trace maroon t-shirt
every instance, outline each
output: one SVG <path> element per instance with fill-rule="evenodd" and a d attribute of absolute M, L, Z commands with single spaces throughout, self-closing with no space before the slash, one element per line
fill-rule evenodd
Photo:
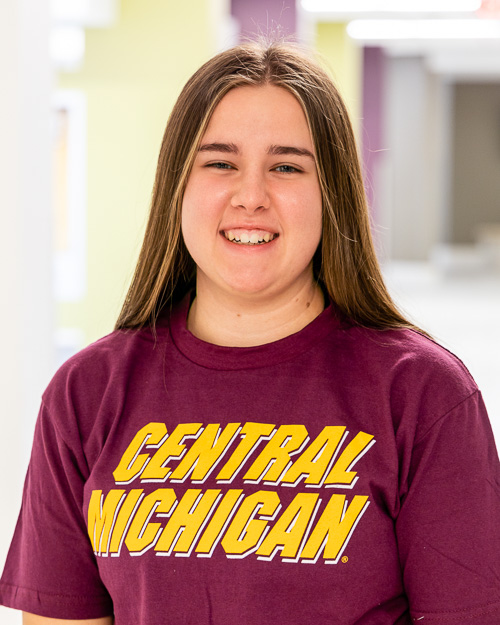
<path fill-rule="evenodd" d="M 149 330 L 115 332 L 80 352 L 60 369 L 44 394 L 20 516 L 0 587 L 1 603 L 44 616 L 67 619 L 94 618 L 114 614 L 116 625 L 399 625 L 413 623 L 496 625 L 500 622 L 500 510 L 499 465 L 491 430 L 478 389 L 460 361 L 427 338 L 408 330 L 373 331 L 346 324 L 331 306 L 302 331 L 274 343 L 248 348 L 219 347 L 197 340 L 186 328 L 187 300 L 153 333 Z"/>

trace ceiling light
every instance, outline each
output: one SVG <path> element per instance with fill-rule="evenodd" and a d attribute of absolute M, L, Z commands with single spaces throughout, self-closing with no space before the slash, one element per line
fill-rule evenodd
<path fill-rule="evenodd" d="M 353 20 L 347 26 L 347 32 L 351 38 L 365 41 L 423 39 L 496 39 L 500 41 L 500 20 L 474 20 L 458 19 L 452 20 L 436 19 L 434 20 Z"/>
<path fill-rule="evenodd" d="M 399 13 L 404 12 L 421 13 L 434 12 L 432 13 L 453 12 L 473 12 L 479 10 L 481 6 L 481 0 L 369 0 L 302 0 L 302 7 L 307 11 L 325 13 L 343 13 L 350 14 L 360 12 L 370 13 L 387 12 L 394 12 Z"/>
<path fill-rule="evenodd" d="M 83 28 L 65 26 L 67 27 L 58 26 L 60 27 L 53 27 L 50 34 L 50 52 L 52 61 L 57 68 L 68 71 L 77 71 L 82 65 L 85 53 L 85 32 Z"/>
<path fill-rule="evenodd" d="M 51 14 L 56 24 L 70 25 L 95 28 L 110 27 L 116 23 L 119 9 L 119 0 L 50 0 Z"/>

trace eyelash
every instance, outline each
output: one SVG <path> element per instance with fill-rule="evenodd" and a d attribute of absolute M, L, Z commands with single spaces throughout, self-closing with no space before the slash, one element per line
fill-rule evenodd
<path fill-rule="evenodd" d="M 210 163 L 205 166 L 210 167 L 217 169 L 232 169 L 232 166 L 226 163 L 220 162 L 216 162 L 214 163 Z"/>
<path fill-rule="evenodd" d="M 281 170 L 286 168 L 286 171 L 279 171 L 278 173 L 290 174 L 291 173 L 301 173 L 301 170 L 294 167 L 290 165 L 280 165 L 275 168 L 275 171 Z M 233 169 L 233 167 L 227 163 L 221 162 L 216 162 L 212 163 L 208 163 L 205 167 L 211 167 L 216 169 L 225 170 Z"/>
<path fill-rule="evenodd" d="M 301 173 L 301 170 L 298 169 L 290 165 L 281 165 L 274 169 L 278 170 L 284 168 L 285 168 L 289 171 L 285 171 L 279 173 Z"/>

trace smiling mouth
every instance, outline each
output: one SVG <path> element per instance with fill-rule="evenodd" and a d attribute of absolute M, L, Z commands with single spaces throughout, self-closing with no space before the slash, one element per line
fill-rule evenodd
<path fill-rule="evenodd" d="M 264 231 L 252 232 L 243 231 L 241 232 L 235 232 L 231 230 L 227 231 L 222 231 L 222 233 L 227 240 L 233 243 L 250 246 L 255 245 L 264 245 L 270 242 L 279 236 L 278 234 Z"/>

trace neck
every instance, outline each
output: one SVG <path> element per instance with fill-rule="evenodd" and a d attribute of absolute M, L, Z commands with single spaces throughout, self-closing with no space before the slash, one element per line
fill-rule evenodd
<path fill-rule="evenodd" d="M 237 347 L 249 347 L 277 341 L 301 330 L 318 316 L 324 308 L 324 299 L 322 291 L 317 283 L 310 281 L 292 294 L 289 293 L 274 297 L 270 301 L 249 296 L 228 296 L 223 293 L 215 293 L 211 290 L 206 290 L 198 281 L 196 297 L 188 314 L 188 329 L 198 338 L 217 345 Z"/>

